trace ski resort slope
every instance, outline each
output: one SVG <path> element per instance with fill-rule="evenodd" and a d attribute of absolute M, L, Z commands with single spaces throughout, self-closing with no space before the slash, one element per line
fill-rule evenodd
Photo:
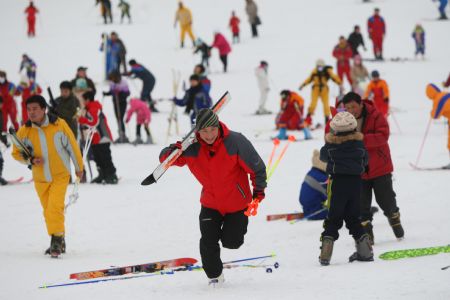
<path fill-rule="evenodd" d="M 279 262 L 281 267 L 269 275 L 262 268 L 238 268 L 224 271 L 226 281 L 222 289 L 211 289 L 203 272 L 180 272 L 176 274 L 129 280 L 50 289 L 37 289 L 41 285 L 68 281 L 69 273 L 183 257 L 200 258 L 198 246 L 200 236 L 198 223 L 200 186 L 186 168 L 170 168 L 156 185 L 141 187 L 139 182 L 157 166 L 159 152 L 165 144 L 170 103 L 161 101 L 158 106 L 162 113 L 152 115 L 151 127 L 157 146 L 112 145 L 112 155 L 121 181 L 115 186 L 87 184 L 80 186 L 78 203 L 69 208 L 66 217 L 66 237 L 68 252 L 60 259 L 51 259 L 43 254 L 49 243 L 39 201 L 32 183 L 0 187 L 0 299 L 275 299 L 450 299 L 450 270 L 440 270 L 450 264 L 450 255 L 446 254 L 393 261 L 381 261 L 377 255 L 391 250 L 445 245 L 450 243 L 450 224 L 449 213 L 450 175 L 448 171 L 413 171 L 408 164 L 416 160 L 428 121 L 431 102 L 425 97 L 425 85 L 430 82 L 440 85 L 449 73 L 450 57 L 449 23 L 432 21 L 439 13 L 432 1 L 406 0 L 375 0 L 370 3 L 354 0 L 305 1 L 301 0 L 257 0 L 261 19 L 260 38 L 252 40 L 242 0 L 186 0 L 185 4 L 193 11 L 194 32 L 208 42 L 212 42 L 213 30 L 221 30 L 229 39 L 231 34 L 227 26 L 231 11 L 235 10 L 241 21 L 241 44 L 235 45 L 229 58 L 229 73 L 223 74 L 216 49 L 211 60 L 212 97 L 216 99 L 228 89 L 233 98 L 219 117 L 233 130 L 242 132 L 252 141 L 265 161 L 270 156 L 275 115 L 254 116 L 259 98 L 254 70 L 261 59 L 268 60 L 272 86 L 267 108 L 278 111 L 280 89 L 296 90 L 311 71 L 318 57 L 335 66 L 331 53 L 340 35 L 348 36 L 355 24 L 360 24 L 368 49 L 363 56 L 371 59 L 371 44 L 367 36 L 366 21 L 377 6 L 388 24 L 384 57 L 406 57 L 412 60 L 403 62 L 365 63 L 370 72 L 376 68 L 391 87 L 391 101 L 398 127 L 390 117 L 391 133 L 390 143 L 394 165 L 394 184 L 406 239 L 397 242 L 385 217 L 380 213 L 374 216 L 375 261 L 371 263 L 348 263 L 348 258 L 354 251 L 354 242 L 343 227 L 329 267 L 320 267 L 318 260 L 322 222 L 304 221 L 293 224 L 284 221 L 266 222 L 266 214 L 301 211 L 298 201 L 300 185 L 311 164 L 312 151 L 323 145 L 322 131 L 313 131 L 315 140 L 291 144 L 271 179 L 257 216 L 251 217 L 244 245 L 238 250 L 222 250 L 223 261 L 276 253 L 276 257 L 264 263 Z M 39 10 L 35 39 L 27 39 L 24 11 L 27 1 L 1 1 L 0 22 L 2 38 L 0 69 L 7 71 L 9 80 L 18 84 L 21 54 L 26 53 L 38 64 L 37 81 L 44 87 L 51 86 L 57 95 L 60 81 L 74 78 L 77 66 L 87 66 L 89 76 L 98 84 L 99 96 L 113 132 L 118 136 L 111 98 L 101 99 L 101 91 L 108 89 L 103 84 L 103 57 L 99 49 L 102 32 L 116 31 L 127 46 L 128 56 L 147 66 L 158 77 L 153 98 L 172 97 L 171 68 L 178 69 L 186 80 L 200 57 L 192 55 L 189 39 L 185 49 L 179 50 L 178 30 L 173 30 L 173 20 L 177 4 L 175 0 L 131 0 L 133 24 L 119 25 L 118 1 L 113 0 L 115 24 L 104 26 L 94 1 L 48 0 L 34 1 Z M 447 144 L 447 124 L 442 120 L 432 122 L 420 162 L 424 166 L 441 166 L 449 162 Z M 419 21 L 426 31 L 426 61 L 414 60 L 414 45 L 410 33 Z M 4 178 L 31 177 L 27 168 L 12 160 L 9 148 L 5 153 Z M 189 118 L 179 109 L 180 133 L 189 131 Z M 322 104 L 318 104 L 315 121 L 323 123 Z M 139 81 L 129 81 L 134 95 L 139 95 Z M 310 87 L 301 92 L 308 106 L 310 100 Z M 128 128 L 129 136 L 134 139 L 134 119 Z M 332 103 L 338 92 L 337 87 L 331 86 Z M 174 142 L 181 137 L 172 136 L 168 142 Z"/>

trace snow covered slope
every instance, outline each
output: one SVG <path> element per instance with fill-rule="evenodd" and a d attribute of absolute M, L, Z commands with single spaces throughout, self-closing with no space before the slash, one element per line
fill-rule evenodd
<path fill-rule="evenodd" d="M 354 242 L 343 228 L 329 267 L 321 267 L 318 262 L 321 222 L 300 222 L 292 225 L 282 221 L 270 223 L 265 221 L 265 214 L 300 210 L 298 195 L 301 182 L 310 165 L 312 150 L 322 146 L 322 132 L 314 132 L 315 140 L 292 144 L 269 183 L 266 200 L 260 206 L 259 214 L 251 219 L 245 245 L 238 250 L 223 250 L 222 257 L 226 260 L 276 253 L 281 267 L 269 275 L 261 269 L 234 269 L 225 271 L 226 282 L 223 290 L 208 289 L 204 272 L 190 272 L 110 283 L 42 290 L 38 286 L 67 280 L 72 272 L 186 256 L 199 258 L 198 241 L 199 185 L 186 169 L 172 168 L 154 186 L 142 187 L 138 184 L 158 163 L 157 157 L 165 141 L 169 103 L 159 103 L 162 113 L 153 115 L 151 127 L 158 145 L 146 146 L 117 145 L 112 147 L 113 158 L 122 181 L 116 186 L 82 185 L 78 203 L 69 209 L 66 220 L 68 252 L 62 259 L 53 260 L 43 255 L 48 242 L 40 205 L 32 184 L 0 187 L 0 299 L 200 299 L 270 299 L 276 297 L 287 299 L 424 299 L 450 299 L 450 271 L 441 271 L 450 261 L 449 254 L 390 262 L 377 259 L 372 263 L 348 263 L 348 257 L 354 250 Z M 422 61 L 367 63 L 369 70 L 378 69 L 391 86 L 391 104 L 399 110 L 394 114 L 402 131 L 393 124 L 390 142 L 395 169 L 394 184 L 406 234 L 404 241 L 397 242 L 383 214 L 375 215 L 374 226 L 376 240 L 375 255 L 389 250 L 450 244 L 450 224 L 448 208 L 450 189 L 448 172 L 416 172 L 407 163 L 415 161 L 428 119 L 431 102 L 424 95 L 427 82 L 440 83 L 449 72 L 450 56 L 449 22 L 429 21 L 439 14 L 431 1 L 405 0 L 380 0 L 365 4 L 358 0 L 333 0 L 315 1 L 293 0 L 257 0 L 262 21 L 260 39 L 251 39 L 242 0 L 185 0 L 194 15 L 194 31 L 207 41 L 211 42 L 213 31 L 219 29 L 230 37 L 227 23 L 232 9 L 242 20 L 242 43 L 233 47 L 228 74 L 222 74 L 217 52 L 213 51 L 212 68 L 212 96 L 216 99 L 228 89 L 234 98 L 221 114 L 221 118 L 231 129 L 242 132 L 252 141 L 263 158 L 268 158 L 272 147 L 270 138 L 274 116 L 253 116 L 259 97 L 253 70 L 262 58 L 268 61 L 272 84 L 268 107 L 275 112 L 279 105 L 278 92 L 283 89 L 296 89 L 321 57 L 334 66 L 331 52 L 340 35 L 348 35 L 355 24 L 360 24 L 370 49 L 366 33 L 366 20 L 378 6 L 387 23 L 385 57 L 413 57 L 414 47 L 411 32 L 416 22 L 421 22 L 427 33 L 427 59 Z M 126 44 L 129 58 L 134 58 L 148 67 L 157 77 L 154 98 L 171 97 L 171 68 L 179 69 L 186 79 L 199 59 L 190 49 L 178 50 L 178 33 L 173 31 L 173 19 L 177 3 L 173 0 L 132 0 L 133 24 L 118 25 L 119 13 L 115 10 L 115 24 L 104 26 L 93 1 L 43 0 L 34 2 L 40 10 L 36 39 L 26 39 L 23 11 L 27 2 L 0 0 L 0 26 L 2 34 L 0 69 L 7 71 L 10 80 L 17 83 L 21 53 L 28 53 L 38 64 L 37 81 L 43 86 L 51 86 L 56 93 L 60 81 L 72 78 L 78 65 L 89 67 L 88 73 L 102 88 L 102 57 L 99 51 L 101 32 L 117 31 Z M 442 120 L 433 122 L 420 163 L 429 166 L 448 164 L 447 146 L 447 125 Z M 11 159 L 7 149 L 4 174 L 5 178 L 30 177 L 28 170 Z M 103 101 L 113 132 L 117 132 L 111 100 L 107 97 Z M 181 132 L 187 132 L 189 125 L 188 118 L 179 109 Z M 309 87 L 301 92 L 309 105 Z M 131 86 L 136 96 L 140 85 L 135 81 Z M 317 119 L 322 120 L 320 103 L 317 109 Z M 130 136 L 134 136 L 134 123 L 130 123 Z M 338 95 L 334 86 L 331 97 Z M 370 50 L 363 56 L 371 57 Z"/>

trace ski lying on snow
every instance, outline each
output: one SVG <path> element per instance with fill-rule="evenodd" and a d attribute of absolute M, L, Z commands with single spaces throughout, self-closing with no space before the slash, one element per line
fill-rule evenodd
<path fill-rule="evenodd" d="M 384 253 L 379 256 L 380 259 L 387 260 L 393 260 L 407 258 L 417 257 L 424 256 L 433 255 L 441 253 L 450 253 L 450 245 L 433 247 L 421 248 L 409 249 L 389 251 Z"/>
<path fill-rule="evenodd" d="M 8 184 L 17 184 L 22 182 L 24 178 L 25 177 L 19 177 L 19 178 L 11 180 L 7 180 Z"/>
<path fill-rule="evenodd" d="M 116 267 L 105 269 L 83 272 L 76 273 L 70 274 L 70 279 L 83 280 L 92 279 L 102 277 L 122 275 L 133 273 L 145 272 L 146 273 L 153 273 L 161 271 L 172 268 L 183 266 L 183 267 L 190 266 L 194 265 L 198 261 L 193 258 L 177 258 L 177 259 L 141 264 L 122 267 Z"/>
<path fill-rule="evenodd" d="M 304 213 L 300 212 L 295 212 L 297 213 L 293 213 L 275 214 L 267 215 L 266 218 L 267 221 L 282 220 L 280 219 L 288 220 L 286 221 L 297 219 L 301 219 L 304 217 Z"/>
<path fill-rule="evenodd" d="M 423 171 L 429 171 L 446 170 L 450 170 L 450 168 L 448 166 L 436 167 L 420 167 L 412 163 L 409 163 L 409 164 L 414 170 Z"/>

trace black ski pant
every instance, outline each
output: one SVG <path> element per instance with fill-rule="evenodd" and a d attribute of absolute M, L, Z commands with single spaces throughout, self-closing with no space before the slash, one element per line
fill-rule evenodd
<path fill-rule="evenodd" d="M 116 169 L 112 161 L 112 159 L 110 147 L 110 143 L 102 143 L 98 144 L 92 145 L 92 149 L 95 163 L 96 163 L 97 167 L 105 178 L 112 176 L 116 174 Z"/>
<path fill-rule="evenodd" d="M 365 232 L 361 224 L 360 215 L 360 200 L 362 180 L 360 176 L 350 175 L 333 175 L 330 180 L 331 188 L 331 193 L 330 206 L 327 218 L 324 221 L 324 230 L 321 237 L 330 236 L 337 240 L 339 236 L 338 230 L 343 227 L 343 221 L 345 221 L 346 226 L 355 240 L 358 240 Z"/>
<path fill-rule="evenodd" d="M 121 137 L 125 135 L 125 126 L 124 119 L 127 105 L 127 101 L 128 93 L 123 92 L 119 92 L 118 94 L 113 95 L 114 107 L 114 111 L 117 122 L 118 123 L 119 133 Z"/>
<path fill-rule="evenodd" d="M 2 177 L 3 169 L 4 161 L 1 150 L 0 153 L 0 178 Z"/>
<path fill-rule="evenodd" d="M 392 178 L 392 174 L 388 174 L 371 179 L 367 180 L 363 180 L 362 186 L 361 197 L 361 218 L 362 222 L 368 221 L 372 221 L 373 216 L 370 210 L 372 202 L 372 193 L 376 194 L 374 195 L 377 203 L 382 210 L 385 216 L 389 218 L 395 213 L 399 212 L 396 201 L 396 195 L 393 189 Z"/>
<path fill-rule="evenodd" d="M 244 210 L 223 215 L 216 210 L 202 206 L 199 218 L 201 235 L 200 244 L 200 251 L 203 267 L 208 278 L 216 278 L 222 273 L 223 265 L 220 256 L 220 252 L 219 239 L 221 242 L 223 247 L 231 249 L 238 249 L 244 242 L 244 236 L 247 231 L 248 217 L 244 215 Z"/>
<path fill-rule="evenodd" d="M 151 103 L 152 101 L 151 93 L 155 85 L 155 83 L 154 81 L 146 82 L 148 81 L 143 81 L 143 87 L 141 93 L 141 100 L 148 101 L 146 102 Z"/>
<path fill-rule="evenodd" d="M 258 37 L 258 33 L 257 26 L 259 26 L 255 23 L 251 23 L 252 38 L 253 37 Z"/>
<path fill-rule="evenodd" d="M 223 68 L 224 72 L 227 72 L 227 55 L 220 55 L 220 59 L 223 64 Z"/>
<path fill-rule="evenodd" d="M 141 126 L 144 125 L 144 128 L 146 132 L 147 136 L 150 136 L 150 133 L 148 125 L 144 124 L 137 124 L 136 127 L 136 136 L 141 137 Z"/>

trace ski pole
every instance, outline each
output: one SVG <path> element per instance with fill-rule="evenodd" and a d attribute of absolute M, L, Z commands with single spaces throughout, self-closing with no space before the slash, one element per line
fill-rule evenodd
<path fill-rule="evenodd" d="M 303 220 L 307 220 L 312 217 L 317 215 L 326 210 L 328 209 L 325 207 L 312 213 L 303 217 L 304 218 L 293 220 L 292 219 L 291 224 L 293 224 Z"/>
<path fill-rule="evenodd" d="M 395 124 L 398 129 L 400 134 L 402 134 L 402 131 L 397 120 L 393 111 L 391 109 L 390 111 L 390 116 L 392 116 L 392 118 Z"/>
<path fill-rule="evenodd" d="M 429 120 L 423 139 L 421 145 L 419 149 L 419 152 L 416 160 L 416 164 L 415 165 L 417 166 L 419 161 L 421 157 L 425 142 L 428 134 L 432 119 L 430 117 Z"/>
<path fill-rule="evenodd" d="M 276 138 L 274 139 L 273 140 L 273 145 L 274 143 L 273 148 L 271 154 L 269 158 L 267 167 L 266 168 L 266 173 L 269 169 L 270 171 L 271 164 L 275 153 L 278 146 L 279 146 L 280 142 L 281 141 L 277 138 Z"/>
<path fill-rule="evenodd" d="M 291 135 L 291 136 L 288 137 L 288 143 L 283 147 L 282 151 L 275 162 L 273 166 L 269 171 L 267 178 L 267 182 L 270 179 L 274 172 L 284 155 L 289 145 L 294 141 L 295 141 L 295 137 Z"/>

